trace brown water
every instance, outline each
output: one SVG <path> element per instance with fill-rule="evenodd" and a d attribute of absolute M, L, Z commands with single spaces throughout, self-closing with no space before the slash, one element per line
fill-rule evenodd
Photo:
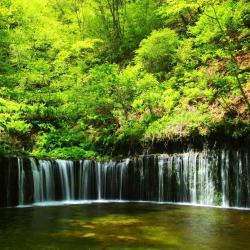
<path fill-rule="evenodd" d="M 0 209 L 0 250 L 9 250 L 13 249 L 24 250 L 34 249 L 39 250 L 58 250 L 63 249 L 76 250 L 80 249 L 84 250 L 101 249 L 144 249 L 185 250 L 246 250 L 250 249 L 250 211 L 246 211 L 212 208 L 155 204 L 139 203 L 106 203 L 102 204 L 96 204 L 22 208 Z"/>

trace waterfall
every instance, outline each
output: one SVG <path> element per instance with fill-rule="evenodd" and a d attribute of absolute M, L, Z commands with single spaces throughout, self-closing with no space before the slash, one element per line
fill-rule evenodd
<path fill-rule="evenodd" d="M 24 187 L 25 175 L 23 163 L 23 159 L 19 158 L 17 159 L 18 163 L 18 193 L 19 201 L 19 205 L 23 205 L 24 203 Z"/>
<path fill-rule="evenodd" d="M 199 172 L 198 174 L 199 178 L 200 190 L 201 200 L 203 203 L 204 204 L 209 205 L 213 205 L 214 204 L 215 186 L 214 184 L 212 174 L 213 176 L 212 169 L 212 164 L 209 163 L 208 156 L 206 155 L 204 156 L 199 156 L 199 165 L 198 163 L 199 168 Z M 201 201 L 200 204 L 202 204 Z"/>
<path fill-rule="evenodd" d="M 229 205 L 228 200 L 228 169 L 229 165 L 228 158 L 228 153 L 227 151 L 223 151 L 222 154 L 221 175 L 221 179 L 222 191 L 222 205 L 223 207 L 227 207 Z"/>
<path fill-rule="evenodd" d="M 61 185 L 61 189 L 63 193 L 63 198 L 64 196 L 65 200 L 74 200 L 74 174 L 73 163 L 74 162 L 70 161 L 57 160 L 56 163 L 57 161 L 60 177 Z"/>
<path fill-rule="evenodd" d="M 160 158 L 158 164 L 158 180 L 159 184 L 158 189 L 158 201 L 163 201 L 164 199 L 163 194 L 164 196 L 164 180 L 163 171 L 164 163 L 164 159 Z"/>
<path fill-rule="evenodd" d="M 50 161 L 48 161 L 40 160 L 39 163 L 40 169 L 40 173 L 41 179 L 39 184 L 40 186 L 41 193 L 41 197 L 40 201 L 51 201 L 55 199 L 55 190 L 54 186 L 53 169 Z"/>
<path fill-rule="evenodd" d="M 125 185 L 124 181 L 125 183 L 126 174 L 127 170 L 126 168 L 128 167 L 130 159 L 125 159 L 122 163 L 121 161 L 120 168 L 121 168 L 120 171 L 120 182 L 119 199 L 122 200 L 123 196 L 123 190 Z"/>
<path fill-rule="evenodd" d="M 201 152 L 190 151 L 185 153 L 177 154 L 164 154 L 157 156 L 142 156 L 132 159 L 126 159 L 119 161 L 115 161 L 97 162 L 89 160 L 72 161 L 60 160 L 36 160 L 32 158 L 24 159 L 20 158 L 16 159 L 17 173 L 17 177 L 15 177 L 15 172 L 14 165 L 8 165 L 8 171 L 3 170 L 5 166 L 0 166 L 0 178 L 2 174 L 4 181 L 0 187 L 0 206 L 6 206 L 9 204 L 23 205 L 27 204 L 54 201 L 95 200 L 122 200 L 172 202 L 177 202 L 198 204 L 205 205 L 217 205 L 225 207 L 233 206 L 242 207 L 250 207 L 250 155 L 248 150 L 241 150 L 235 151 L 227 149 L 222 149 L 218 150 L 205 150 Z"/>
<path fill-rule="evenodd" d="M 40 171 L 39 166 L 38 166 L 33 158 L 29 158 L 31 166 L 33 179 L 34 197 L 34 203 L 39 202 L 44 200 L 43 197 L 42 182 L 43 184 L 43 176 L 41 172 Z"/>
<path fill-rule="evenodd" d="M 96 173 L 97 177 L 96 175 L 97 183 L 97 196 L 98 200 L 101 200 L 101 194 L 102 184 L 102 180 L 101 176 L 102 168 L 103 165 L 101 163 L 97 163 Z M 105 175 L 104 177 L 106 177 Z"/>
<path fill-rule="evenodd" d="M 79 191 L 78 189 L 79 199 L 82 200 L 86 200 L 90 198 L 91 192 L 91 183 L 92 165 L 92 161 L 86 160 L 84 161 L 80 161 L 79 181 Z"/>
<path fill-rule="evenodd" d="M 35 203 L 54 200 L 55 196 L 54 193 L 54 184 L 53 173 L 51 163 L 50 161 L 40 160 L 39 160 L 38 165 L 36 162 L 33 158 L 29 158 L 32 172 L 33 179 L 34 197 L 34 201 Z"/>

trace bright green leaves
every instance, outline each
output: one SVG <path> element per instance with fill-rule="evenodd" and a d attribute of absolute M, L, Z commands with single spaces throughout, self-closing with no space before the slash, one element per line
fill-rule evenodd
<path fill-rule="evenodd" d="M 181 33 L 186 34 L 187 28 L 191 25 L 193 25 L 196 21 L 202 8 L 210 1 L 208 0 L 166 0 L 163 5 L 159 8 L 158 13 L 164 20 L 167 25 Z"/>
<path fill-rule="evenodd" d="M 136 59 L 138 63 L 142 63 L 144 67 L 148 72 L 152 72 L 154 73 L 164 71 L 168 71 L 172 69 L 176 62 L 176 58 L 175 56 L 177 47 L 179 42 L 178 35 L 172 30 L 167 28 L 162 30 L 152 32 L 152 34 L 141 42 L 140 47 L 137 51 L 137 55 Z"/>
<path fill-rule="evenodd" d="M 159 0 L 136 0 L 138 1 L 133 1 L 129 4 L 127 4 L 126 17 L 126 26 L 124 32 L 125 32 L 124 37 L 124 49 L 126 54 L 133 54 L 135 49 L 137 49 L 142 39 L 146 38 L 154 30 L 162 26 L 162 21 L 160 17 L 156 13 L 158 8 L 161 4 Z"/>
<path fill-rule="evenodd" d="M 247 107 L 249 113 L 250 105 L 249 99 L 244 90 L 244 87 L 246 83 L 244 74 L 241 74 L 241 68 L 237 57 L 241 54 L 246 53 L 246 50 L 249 50 L 249 44 L 245 39 L 246 34 L 249 34 L 249 28 L 243 23 L 243 18 L 249 9 L 250 4 L 243 0 L 237 2 L 230 0 L 220 3 L 216 2 L 207 5 L 204 10 L 195 26 L 190 27 L 191 34 L 195 36 L 194 41 L 204 55 L 201 57 L 204 64 L 213 61 L 211 60 L 217 61 L 217 71 L 220 79 L 215 79 L 217 92 L 220 93 L 225 93 L 225 90 L 228 89 L 228 93 L 237 88 L 243 101 Z M 223 72 L 223 76 L 221 76 L 221 72 Z"/>
<path fill-rule="evenodd" d="M 0 4 L 0 96 L 0 152 L 25 151 L 39 157 L 92 158 L 98 155 L 115 154 L 117 149 L 140 147 L 146 143 L 156 140 L 180 140 L 198 136 L 206 137 L 220 127 L 225 128 L 226 133 L 238 138 L 249 130 L 247 108 L 246 102 L 249 97 L 249 50 L 250 6 L 247 0 L 227 0 L 221 1 L 195 0 L 138 0 L 134 1 L 114 0 L 41 0 L 2 0 Z"/>
<path fill-rule="evenodd" d="M 5 153 L 10 150 L 14 152 L 17 149 L 22 150 L 21 148 L 26 142 L 23 141 L 24 138 L 30 137 L 30 133 L 32 128 L 32 124 L 28 122 L 25 116 L 26 106 L 17 103 L 12 101 L 5 100 L 0 97 L 0 144 L 1 142 L 0 152 Z"/>
<path fill-rule="evenodd" d="M 163 90 L 159 83 L 156 79 L 152 74 L 145 74 L 142 78 L 138 80 L 136 84 L 137 96 L 133 103 L 133 108 L 138 112 L 144 113 L 149 111 L 151 115 L 157 114 L 157 112 L 159 108 L 159 103 L 161 99 L 162 91 Z"/>
<path fill-rule="evenodd" d="M 222 3 L 213 3 L 209 4 L 204 8 L 204 12 L 200 15 L 199 19 L 194 26 L 189 28 L 191 34 L 195 36 L 196 42 L 202 44 L 213 42 L 214 44 L 218 44 L 225 45 L 229 46 L 229 40 L 230 42 L 230 46 L 239 45 L 238 43 L 241 42 L 241 38 L 250 32 L 247 26 L 244 22 L 247 18 L 247 13 L 249 12 L 250 6 L 248 2 L 243 0 L 236 2 L 232 0 L 229 0 Z M 240 40 L 236 41 L 239 36 Z"/>
<path fill-rule="evenodd" d="M 32 124 L 28 124 L 24 121 L 20 120 L 17 119 L 19 118 L 18 116 L 14 116 L 13 118 L 12 116 L 10 121 L 6 123 L 6 129 L 9 134 L 14 135 L 12 134 L 17 134 L 21 135 L 29 133 L 32 126 L 30 125 Z"/>
<path fill-rule="evenodd" d="M 182 139 L 186 139 L 190 137 L 197 136 L 197 135 L 208 136 L 209 132 L 208 128 L 210 125 L 211 120 L 208 113 L 204 112 L 207 108 L 206 106 L 197 108 L 199 109 L 195 108 L 188 110 L 183 109 L 176 110 L 175 115 L 170 116 L 166 116 L 152 123 L 148 128 L 145 134 L 145 136 L 149 141 L 158 140 L 158 141 L 167 140 L 177 141 Z"/>

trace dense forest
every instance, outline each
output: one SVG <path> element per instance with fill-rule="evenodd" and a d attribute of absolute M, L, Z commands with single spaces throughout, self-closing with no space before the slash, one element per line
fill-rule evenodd
<path fill-rule="evenodd" d="M 59 0 L 0 0 L 0 154 L 29 155 L 38 157 L 81 158 L 95 158 L 114 155 L 126 148 L 147 149 L 157 143 L 186 141 L 217 136 L 235 139 L 246 138 L 250 132 L 250 2 L 245 0 Z"/>

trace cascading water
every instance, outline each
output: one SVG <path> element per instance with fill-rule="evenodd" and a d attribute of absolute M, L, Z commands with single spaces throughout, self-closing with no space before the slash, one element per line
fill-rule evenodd
<path fill-rule="evenodd" d="M 158 197 L 158 201 L 163 201 L 164 199 L 163 193 L 164 189 L 164 178 L 163 174 L 164 168 L 164 159 L 160 158 L 158 162 L 158 175 L 159 181 L 158 179 L 159 184 L 158 191 L 159 189 L 158 193 L 159 191 Z"/>
<path fill-rule="evenodd" d="M 102 171 L 103 165 L 100 164 L 102 163 L 97 163 L 96 175 L 97 183 L 97 197 L 99 201 L 101 199 L 102 183 L 101 173 Z M 106 179 L 106 175 L 104 175 L 105 180 Z"/>
<path fill-rule="evenodd" d="M 40 160 L 39 160 L 37 165 L 36 161 L 32 158 L 29 159 L 30 163 L 33 180 L 33 191 L 34 189 L 33 195 L 33 199 L 34 203 L 42 202 L 47 201 L 53 201 L 55 198 L 55 191 L 53 175 L 53 169 L 50 161 Z"/>
<path fill-rule="evenodd" d="M 84 160 L 86 161 L 80 161 L 79 180 L 79 184 L 78 195 L 80 200 L 86 200 L 90 199 L 91 195 L 91 178 L 93 171 L 92 165 L 93 167 L 92 161 L 88 160 Z"/>
<path fill-rule="evenodd" d="M 221 177 L 222 195 L 222 205 L 223 207 L 227 207 L 229 205 L 228 202 L 228 193 L 229 189 L 228 184 L 228 168 L 229 164 L 228 159 L 228 153 L 227 151 L 223 151 L 222 153 L 221 166 Z"/>
<path fill-rule="evenodd" d="M 65 199 L 66 200 L 74 200 L 75 196 L 74 195 L 74 169 L 73 162 L 71 161 L 57 160 L 56 162 L 58 166 L 59 174 L 60 174 L 61 188 L 63 195 L 63 196 Z"/>
<path fill-rule="evenodd" d="M 25 173 L 24 171 L 23 160 L 20 158 L 17 159 L 18 163 L 18 193 L 19 201 L 18 199 L 19 205 L 23 205 L 24 203 L 24 189 Z"/>
<path fill-rule="evenodd" d="M 11 159 L 0 160 L 0 195 L 0 206 L 10 206 L 55 201 L 94 200 L 135 200 L 189 203 L 207 205 L 219 205 L 225 207 L 233 206 L 240 207 L 250 207 L 250 154 L 248 150 L 233 151 L 229 150 L 205 150 L 201 152 L 191 152 L 179 154 L 154 156 L 142 156 L 135 159 L 126 159 L 122 161 L 95 162 L 90 160 L 72 161 L 58 160 L 54 161 L 29 159 Z"/>
<path fill-rule="evenodd" d="M 120 174 L 120 182 L 119 199 L 122 200 L 123 198 L 123 189 L 125 185 L 125 181 L 127 176 L 126 175 L 127 171 L 126 169 L 129 164 L 130 159 L 128 159 L 124 160 L 124 161 L 120 163 L 120 169 L 121 167 Z"/>

